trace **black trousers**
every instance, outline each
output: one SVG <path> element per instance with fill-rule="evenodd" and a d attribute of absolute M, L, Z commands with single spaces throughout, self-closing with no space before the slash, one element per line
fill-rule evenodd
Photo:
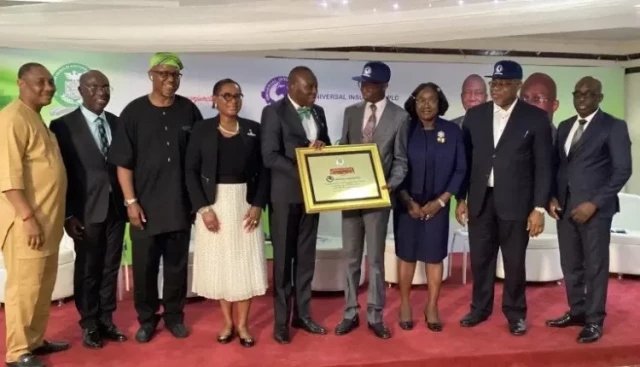
<path fill-rule="evenodd" d="M 612 217 L 606 218 L 594 217 L 584 224 L 579 224 L 573 221 L 569 211 L 565 212 L 557 223 L 561 262 L 565 283 L 565 288 L 570 309 L 570 314 L 575 316 L 584 315 L 587 323 L 594 323 L 602 326 L 606 315 L 605 311 L 609 277 L 609 248 L 610 244 Z M 566 207 L 572 209 L 582 203 L 572 203 L 569 196 Z"/>
<path fill-rule="evenodd" d="M 319 218 L 319 214 L 305 214 L 304 204 L 271 203 L 270 208 L 270 226 L 273 248 L 274 308 L 276 325 L 288 325 L 291 318 L 291 302 L 294 301 L 293 317 L 306 319 L 310 317 L 311 283 L 313 278 L 315 266 L 316 243 Z"/>
<path fill-rule="evenodd" d="M 158 277 L 160 261 L 162 258 L 163 268 L 163 297 L 162 301 L 164 322 L 168 327 L 184 322 L 184 308 L 186 300 L 190 230 L 185 230 L 160 234 L 146 237 L 132 239 L 132 253 L 134 280 L 134 300 L 135 308 L 138 314 L 138 320 L 141 325 L 156 325 L 160 319 L 158 313 L 160 306 L 158 291 Z"/>
<path fill-rule="evenodd" d="M 525 260 L 529 237 L 527 229 L 527 221 L 509 221 L 501 219 L 495 207 L 493 189 L 488 188 L 483 207 L 478 217 L 469 217 L 469 240 L 473 285 L 471 311 L 478 316 L 489 316 L 492 312 L 494 300 L 494 290 L 497 256 L 499 248 L 502 252 L 505 276 L 503 287 L 502 311 L 509 321 L 515 321 L 526 318 L 527 309 L 525 292 L 526 286 Z"/>
<path fill-rule="evenodd" d="M 104 222 L 95 224 L 83 223 L 84 229 L 82 240 L 74 240 L 74 244 L 76 255 L 74 273 L 74 294 L 75 304 L 80 316 L 80 327 L 85 328 L 94 328 L 100 325 L 109 326 L 113 324 L 112 315 L 117 306 L 117 296 L 116 298 L 118 272 L 121 264 L 125 221 L 120 219 L 117 214 L 115 204 L 111 203 L 109 207 L 107 217 Z"/>

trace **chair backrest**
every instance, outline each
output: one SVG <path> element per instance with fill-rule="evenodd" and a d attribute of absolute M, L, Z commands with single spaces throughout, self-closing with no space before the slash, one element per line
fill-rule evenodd
<path fill-rule="evenodd" d="M 620 204 L 620 212 L 614 215 L 612 226 L 613 229 L 623 229 L 627 230 L 640 231 L 640 196 L 638 195 L 623 193 L 619 193 L 618 196 Z"/>

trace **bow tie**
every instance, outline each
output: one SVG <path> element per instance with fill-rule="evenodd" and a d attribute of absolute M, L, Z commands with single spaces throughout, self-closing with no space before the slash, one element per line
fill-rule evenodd
<path fill-rule="evenodd" d="M 311 108 L 309 107 L 300 107 L 297 109 L 298 115 L 299 115 L 301 119 L 310 118 L 311 118 Z"/>

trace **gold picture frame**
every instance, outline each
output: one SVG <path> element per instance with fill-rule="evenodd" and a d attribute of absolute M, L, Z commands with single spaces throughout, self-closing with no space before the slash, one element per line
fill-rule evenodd
<path fill-rule="evenodd" d="M 351 145 L 328 146 L 319 150 L 312 148 L 296 148 L 297 163 L 305 206 L 306 213 L 316 213 L 328 211 L 334 211 L 390 207 L 391 203 L 389 191 L 383 188 L 386 183 L 378 149 L 376 144 L 357 144 Z"/>

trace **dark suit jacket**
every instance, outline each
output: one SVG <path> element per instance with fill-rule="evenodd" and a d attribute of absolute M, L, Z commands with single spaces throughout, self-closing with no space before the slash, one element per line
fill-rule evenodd
<path fill-rule="evenodd" d="M 263 110 L 261 119 L 262 133 L 262 153 L 264 165 L 271 170 L 271 202 L 292 203 L 303 203 L 302 193 L 296 159 L 295 149 L 299 147 L 308 147 L 311 142 L 307 138 L 299 116 L 290 100 L 286 95 L 284 98 L 273 104 L 266 106 Z M 316 123 L 318 132 L 318 140 L 323 141 L 327 146 L 331 145 L 328 132 L 324 111 L 320 106 L 312 105 L 312 114 Z"/>
<path fill-rule="evenodd" d="M 494 103 L 488 102 L 469 109 L 464 118 L 463 131 L 468 167 L 467 179 L 462 192 L 464 197 L 468 190 L 468 204 L 470 216 L 478 216 L 482 209 L 491 170 L 494 169 L 494 188 L 493 193 L 497 212 L 502 220 L 526 220 L 531 211 L 536 207 L 546 208 L 549 200 L 552 176 L 552 144 L 550 126 L 548 117 L 544 111 L 518 99 L 497 145 L 494 147 L 493 125 Z"/>
<path fill-rule="evenodd" d="M 424 196 L 425 179 L 433 179 L 433 195 L 438 196 L 447 191 L 453 195 L 459 192 L 464 181 L 467 168 L 462 132 L 456 123 L 439 118 L 435 122 L 435 132 L 443 132 L 444 142 L 437 142 L 434 146 L 434 156 L 428 158 L 435 157 L 433 172 L 426 172 L 424 140 L 418 134 L 422 134 L 423 127 L 420 121 L 413 120 L 410 124 L 407 152 L 408 152 L 409 171 L 399 190 L 406 190 L 411 195 L 419 194 Z"/>
<path fill-rule="evenodd" d="M 602 111 L 598 111 L 590 122 L 581 138 L 569 152 L 568 158 L 565 152 L 565 146 L 568 136 L 578 117 L 574 116 L 560 123 L 555 146 L 555 158 L 557 166 L 557 173 L 554 188 L 554 192 L 559 201 L 564 213 L 570 213 L 573 208 L 566 207 L 567 192 L 570 191 L 574 207 L 585 202 L 593 202 L 598 209 L 595 215 L 609 218 L 619 211 L 618 194 L 631 176 L 632 168 L 631 143 L 626 122 L 618 119 Z"/>
<path fill-rule="evenodd" d="M 219 116 L 197 122 L 192 130 L 185 157 L 185 178 L 188 193 L 194 213 L 203 207 L 214 204 L 216 199 L 217 175 L 217 163 L 220 158 L 218 154 L 219 124 Z M 261 137 L 261 126 L 257 122 L 239 117 L 240 135 L 244 143 L 248 158 L 245 169 L 247 180 L 247 202 L 252 206 L 264 208 L 268 202 L 269 188 L 269 173 L 262 163 L 260 143 Z M 235 157 L 224 157 L 223 159 L 231 159 Z"/>
<path fill-rule="evenodd" d="M 123 195 L 117 177 L 116 166 L 107 163 L 104 156 L 95 141 L 85 118 L 79 108 L 70 113 L 52 121 L 49 128 L 56 135 L 67 172 L 68 185 L 66 205 L 66 217 L 72 216 L 80 220 L 83 224 L 102 223 L 107 217 L 110 201 L 110 188 L 120 218 L 125 221 L 127 218 Z M 113 137 L 118 127 L 118 120 L 116 116 L 106 111 L 106 117 Z"/>

